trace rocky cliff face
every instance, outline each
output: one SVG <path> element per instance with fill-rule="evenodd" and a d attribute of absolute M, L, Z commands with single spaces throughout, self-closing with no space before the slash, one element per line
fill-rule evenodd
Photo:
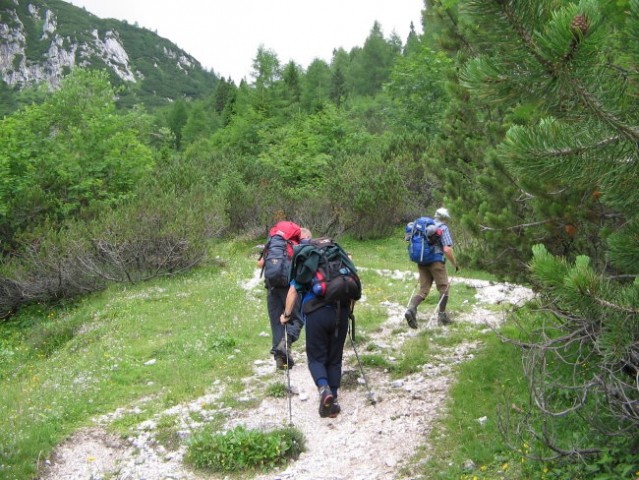
<path fill-rule="evenodd" d="M 208 83 L 215 80 L 214 75 L 203 70 L 199 62 L 168 41 L 147 30 L 114 20 L 102 20 L 83 10 L 59 0 L 0 0 L 0 78 L 6 85 L 20 89 L 35 83 L 46 82 L 54 87 L 58 85 L 62 77 L 77 66 L 88 68 L 107 68 L 122 82 L 130 84 L 141 82 L 148 78 L 154 92 L 162 79 L 165 83 L 168 75 L 173 85 L 182 83 L 182 79 L 176 82 L 174 77 L 189 77 L 189 91 L 200 90 L 193 83 Z M 166 98 L 166 91 L 161 94 Z"/>

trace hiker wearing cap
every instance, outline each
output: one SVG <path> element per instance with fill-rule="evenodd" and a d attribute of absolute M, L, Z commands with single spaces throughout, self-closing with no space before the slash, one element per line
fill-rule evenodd
<path fill-rule="evenodd" d="M 291 312 L 300 296 L 302 298 L 301 309 L 306 330 L 306 352 L 309 371 L 318 389 L 319 397 L 319 415 L 323 418 L 334 418 L 340 413 L 341 408 L 337 400 L 342 373 L 343 350 L 349 327 L 349 319 L 355 319 L 352 315 L 355 302 L 361 297 L 361 285 L 356 268 L 346 252 L 336 243 L 326 237 L 312 239 L 305 245 L 300 245 L 295 248 L 291 271 L 291 283 L 280 320 L 282 324 L 289 323 Z"/>
<path fill-rule="evenodd" d="M 419 281 L 419 290 L 410 300 L 409 305 L 405 313 L 405 317 L 410 328 L 417 328 L 417 307 L 428 295 L 434 281 L 440 295 L 440 299 L 438 305 L 438 320 L 440 324 L 445 325 L 450 323 L 450 318 L 446 312 L 446 308 L 448 300 L 449 281 L 445 264 L 446 259 L 450 262 L 457 272 L 458 266 L 453 250 L 453 240 L 449 229 L 447 223 L 451 218 L 447 209 L 442 207 L 435 212 L 434 218 L 435 224 L 438 230 L 438 245 L 441 249 L 441 253 L 435 257 L 435 261 L 427 263 L 418 263 Z"/>
<path fill-rule="evenodd" d="M 263 251 L 257 263 L 264 277 L 267 294 L 266 300 L 271 329 L 272 348 L 270 352 L 274 357 L 276 368 L 283 370 L 293 367 L 294 363 L 291 352 L 291 345 L 298 339 L 303 327 L 303 322 L 299 308 L 299 303 L 290 309 L 291 315 L 290 321 L 286 328 L 280 323 L 280 315 L 283 310 L 289 286 L 288 275 L 294 246 L 311 237 L 309 230 L 289 221 L 280 221 L 271 228 Z"/>

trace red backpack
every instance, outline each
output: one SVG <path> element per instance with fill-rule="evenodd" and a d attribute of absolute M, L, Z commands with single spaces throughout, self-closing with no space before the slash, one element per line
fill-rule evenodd
<path fill-rule="evenodd" d="M 290 262 L 293 255 L 293 247 L 299 243 L 301 231 L 300 226 L 293 222 L 289 221 L 280 221 L 271 228 L 262 254 L 265 260 L 262 272 L 268 287 L 283 287 L 288 286 L 288 277 L 290 266 Z"/>

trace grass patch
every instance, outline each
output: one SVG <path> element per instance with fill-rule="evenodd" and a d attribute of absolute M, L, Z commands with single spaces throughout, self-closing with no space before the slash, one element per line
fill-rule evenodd
<path fill-rule="evenodd" d="M 521 361 L 520 351 L 514 346 L 503 343 L 494 335 L 485 335 L 484 346 L 472 360 L 466 362 L 459 367 L 457 383 L 451 388 L 447 416 L 443 418 L 434 431 L 432 438 L 433 450 L 423 472 L 427 477 L 434 480 L 467 479 L 486 480 L 496 478 L 518 478 L 512 475 L 517 465 L 514 453 L 503 441 L 499 431 L 499 408 L 505 405 L 524 405 L 528 398 L 526 384 L 521 368 L 515 368 Z"/>
<path fill-rule="evenodd" d="M 282 382 L 277 382 L 268 385 L 266 389 L 266 395 L 270 397 L 279 398 L 283 398 L 287 397 L 288 392 L 288 388 L 286 384 Z"/>
<path fill-rule="evenodd" d="M 185 460 L 197 468 L 225 473 L 230 472 L 238 473 L 243 471 L 268 470 L 284 464 L 292 459 L 296 459 L 305 449 L 305 440 L 302 433 L 294 427 L 289 427 L 269 432 L 265 432 L 257 430 L 248 430 L 240 426 L 232 430 L 221 433 L 209 428 L 205 428 L 193 436 L 189 442 Z"/>
<path fill-rule="evenodd" d="M 402 350 L 401 355 L 397 362 L 392 365 L 390 369 L 391 375 L 395 378 L 400 378 L 421 371 L 424 364 L 428 362 L 433 352 L 427 332 L 422 332 L 421 334 L 406 341 Z"/>
<path fill-rule="evenodd" d="M 363 367 L 366 367 L 382 369 L 390 369 L 392 365 L 386 358 L 386 357 L 380 354 L 366 354 L 364 355 L 360 355 L 360 361 Z"/>
<path fill-rule="evenodd" d="M 157 423 L 155 438 L 159 444 L 169 451 L 176 451 L 181 444 L 181 439 L 178 430 L 178 423 L 175 417 L 176 416 L 162 415 Z"/>

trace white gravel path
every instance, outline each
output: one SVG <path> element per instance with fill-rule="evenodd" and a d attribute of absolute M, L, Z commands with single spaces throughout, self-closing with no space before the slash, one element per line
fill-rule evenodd
<path fill-rule="evenodd" d="M 365 368 L 368 386 L 377 402 L 372 404 L 365 385 L 340 390 L 341 415 L 334 419 L 319 418 L 317 392 L 308 371 L 302 345 L 295 344 L 293 348 L 296 365 L 290 372 L 290 382 L 294 393 L 290 401 L 286 398 L 278 399 L 267 397 L 256 409 L 240 410 L 226 410 L 228 428 L 243 424 L 247 428 L 272 429 L 288 425 L 290 420 L 305 436 L 308 450 L 286 468 L 252 478 L 256 480 L 294 479 L 299 480 L 395 480 L 420 478 L 411 458 L 418 446 L 428 450 L 427 440 L 435 421 L 443 412 L 448 390 L 454 380 L 452 366 L 471 358 L 479 345 L 475 343 L 463 343 L 441 353 L 417 373 L 399 380 L 392 380 L 386 372 Z M 196 474 L 183 464 L 184 446 L 176 451 L 166 451 L 154 439 L 155 421 L 149 421 L 139 426 L 137 436 L 121 439 L 107 433 L 104 426 L 124 412 L 120 410 L 95 421 L 95 427 L 79 431 L 57 449 L 40 480 L 183 480 L 224 479 L 224 476 Z M 529 290 L 515 285 L 456 278 L 453 283 L 462 282 L 477 288 L 477 302 L 471 313 L 456 317 L 455 321 L 491 325 L 500 324 L 501 316 L 486 308 L 486 304 L 519 304 L 533 295 Z M 412 330 L 407 327 L 403 314 L 405 305 L 386 303 L 388 318 L 381 328 L 369 337 L 369 343 L 374 343 L 379 351 L 392 361 L 392 352 L 398 351 L 404 341 L 427 328 L 429 312 L 419 312 L 420 329 Z M 192 420 L 195 410 L 205 419 L 216 412 L 209 407 L 216 401 L 214 394 L 171 409 L 163 414 L 175 414 L 182 423 L 182 435 L 186 438 L 191 430 L 200 426 Z M 245 380 L 249 399 L 253 390 L 286 378 L 284 373 L 275 371 L 271 357 L 255 362 L 255 376 Z M 345 371 L 355 377 L 358 370 L 353 349 L 347 338 Z M 414 272 L 376 271 L 383 276 L 412 279 Z M 258 282 L 249 282 L 252 288 L 261 288 Z"/>

